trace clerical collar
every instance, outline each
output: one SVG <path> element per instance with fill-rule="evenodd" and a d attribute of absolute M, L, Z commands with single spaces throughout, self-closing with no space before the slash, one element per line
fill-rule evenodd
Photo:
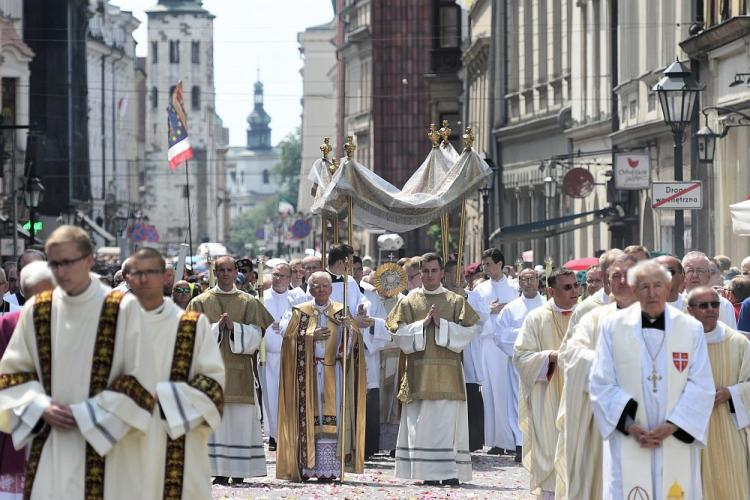
<path fill-rule="evenodd" d="M 163 313 L 165 309 L 167 304 L 167 300 L 165 299 L 161 304 L 154 309 L 145 311 L 147 314 L 152 315 L 159 315 Z"/>
<path fill-rule="evenodd" d="M 225 291 L 220 288 L 218 284 L 213 288 L 211 290 L 212 292 L 218 294 L 226 294 L 226 295 L 239 293 L 239 289 L 233 283 L 233 288 L 229 291 Z"/>
<path fill-rule="evenodd" d="M 344 279 L 343 275 L 337 275 L 333 273 L 329 270 L 326 270 L 330 276 L 333 284 L 338 282 L 343 283 Z"/>
<path fill-rule="evenodd" d="M 440 294 L 445 292 L 446 290 L 441 284 L 439 287 L 434 290 L 428 290 L 423 287 L 422 286 L 420 290 L 426 295 L 435 295 Z"/>
<path fill-rule="evenodd" d="M 665 312 L 662 312 L 656 319 L 651 319 L 647 316 L 645 312 L 641 312 L 642 322 L 642 328 L 656 329 L 664 331 L 666 330 L 665 323 Z"/>
<path fill-rule="evenodd" d="M 317 303 L 313 302 L 313 304 L 314 308 L 320 312 L 326 311 L 330 304 L 330 301 L 323 305 L 318 305 Z"/>
<path fill-rule="evenodd" d="M 574 310 L 576 306 L 575 304 L 571 309 L 563 309 L 558 306 L 555 302 L 553 297 L 549 302 L 550 305 L 554 312 L 555 311 L 564 314 L 571 314 Z"/>
<path fill-rule="evenodd" d="M 726 337 L 726 333 L 724 328 L 721 323 L 717 323 L 716 328 L 709 332 L 705 332 L 704 334 L 707 344 L 715 344 L 720 342 Z"/>
<path fill-rule="evenodd" d="M 524 301 L 536 301 L 542 296 L 538 293 L 533 297 L 529 298 L 527 297 L 522 293 L 521 296 L 522 297 Z"/>
<path fill-rule="evenodd" d="M 500 278 L 501 279 L 496 280 L 490 276 L 490 280 L 492 284 L 497 283 L 497 284 L 501 283 L 505 280 L 507 279 L 504 273 L 503 273 Z"/>
<path fill-rule="evenodd" d="M 273 295 L 278 296 L 282 296 L 287 294 L 288 292 L 288 290 L 286 290 L 280 293 L 275 291 L 272 287 L 270 290 L 271 291 Z"/>

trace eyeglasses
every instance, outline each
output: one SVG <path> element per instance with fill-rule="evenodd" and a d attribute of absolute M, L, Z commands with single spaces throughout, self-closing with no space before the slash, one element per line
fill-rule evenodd
<path fill-rule="evenodd" d="M 562 290 L 569 291 L 574 289 L 578 289 L 580 287 L 579 283 L 575 282 L 575 283 L 563 285 L 560 287 Z"/>
<path fill-rule="evenodd" d="M 290 278 L 290 275 L 274 273 L 272 273 L 271 276 L 275 279 L 279 279 Z"/>
<path fill-rule="evenodd" d="M 58 261 L 48 261 L 48 267 L 53 270 L 63 268 L 67 268 L 83 260 L 89 256 L 89 254 L 86 254 L 74 259 L 66 259 Z M 13 278 L 8 281 L 15 281 Z"/>
<path fill-rule="evenodd" d="M 699 275 L 704 274 L 708 274 L 710 270 L 703 268 L 686 268 L 685 271 L 686 274 L 697 274 Z"/>
<path fill-rule="evenodd" d="M 175 292 L 173 293 L 190 293 L 190 291 L 191 291 L 189 287 L 175 287 L 173 291 Z"/>
<path fill-rule="evenodd" d="M 536 279 L 538 278 L 528 277 L 523 277 L 518 280 L 521 283 L 531 283 L 538 280 Z"/>
<path fill-rule="evenodd" d="M 305 273 L 305 269 L 293 269 L 292 272 L 294 274 L 303 274 Z"/>
<path fill-rule="evenodd" d="M 164 271 L 157 269 L 149 269 L 141 271 L 134 271 L 128 274 L 129 276 L 135 279 L 139 279 L 145 277 L 147 278 L 152 276 L 163 275 Z"/>
<path fill-rule="evenodd" d="M 709 302 L 703 302 L 692 304 L 691 305 L 692 307 L 696 307 L 702 310 L 706 310 L 710 307 L 714 309 L 718 309 L 721 305 L 720 301 L 711 301 Z"/>
<path fill-rule="evenodd" d="M 13 283 L 17 282 L 17 278 L 10 277 L 12 278 L 8 278 L 8 282 Z"/>

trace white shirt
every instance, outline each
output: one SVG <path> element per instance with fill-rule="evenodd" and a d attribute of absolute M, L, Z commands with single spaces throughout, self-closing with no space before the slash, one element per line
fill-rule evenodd
<path fill-rule="evenodd" d="M 514 345 L 521 327 L 528 314 L 545 303 L 544 297 L 537 293 L 536 297 L 528 298 L 523 295 L 512 301 L 506 305 L 496 319 L 496 328 L 494 336 L 494 340 L 497 346 L 508 356 L 512 358 Z"/>

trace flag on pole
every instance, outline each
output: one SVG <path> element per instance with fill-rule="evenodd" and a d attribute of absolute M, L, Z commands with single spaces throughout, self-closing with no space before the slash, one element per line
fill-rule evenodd
<path fill-rule="evenodd" d="M 170 169 L 174 170 L 182 163 L 192 158 L 193 154 L 189 141 L 187 129 L 187 121 L 183 105 L 183 99 L 182 82 L 180 81 L 175 87 L 171 96 L 171 102 L 167 108 L 168 124 L 168 160 Z"/>

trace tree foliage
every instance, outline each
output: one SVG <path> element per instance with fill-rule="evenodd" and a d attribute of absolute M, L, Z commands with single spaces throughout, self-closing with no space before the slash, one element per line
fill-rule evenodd
<path fill-rule="evenodd" d="M 276 164 L 272 167 L 272 174 L 279 187 L 278 193 L 282 199 L 296 206 L 298 196 L 301 161 L 301 128 L 299 127 L 292 133 L 290 133 L 282 139 L 278 146 L 280 150 L 280 157 Z"/>
<path fill-rule="evenodd" d="M 266 220 L 274 216 L 277 211 L 279 200 L 279 196 L 275 196 L 268 199 L 251 209 L 241 213 L 231 221 L 231 243 L 232 249 L 236 252 L 243 253 L 245 244 L 252 244 L 256 251 L 259 246 L 257 236 L 257 229 L 263 227 Z"/>

